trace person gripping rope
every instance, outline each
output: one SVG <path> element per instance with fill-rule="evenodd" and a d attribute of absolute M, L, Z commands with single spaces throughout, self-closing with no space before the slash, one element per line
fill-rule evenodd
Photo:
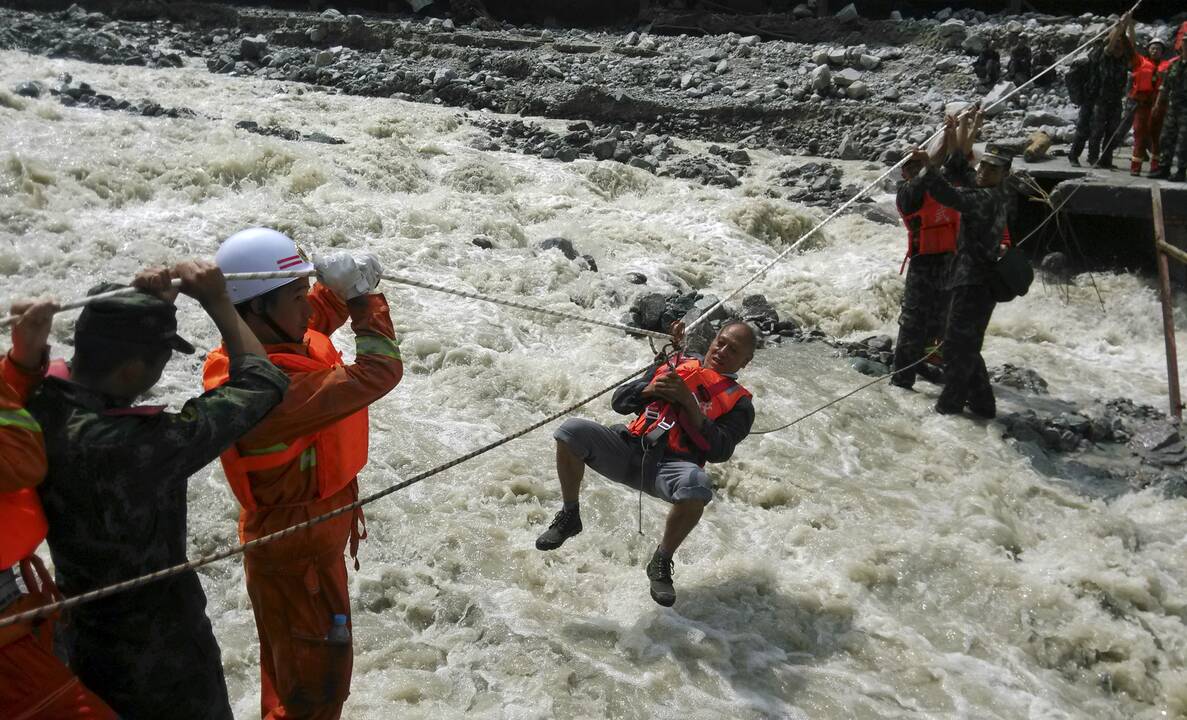
<path fill-rule="evenodd" d="M 752 360 L 758 340 L 754 330 L 743 321 L 725 323 L 711 343 L 704 358 L 689 357 L 672 367 L 659 361 L 645 373 L 647 379 L 630 382 L 618 388 L 612 398 L 612 408 L 622 415 L 638 415 L 630 425 L 607 427 L 585 419 L 569 418 L 555 431 L 557 471 L 564 504 L 548 528 L 535 540 L 538 551 L 554 550 L 582 531 L 579 504 L 580 487 L 586 465 L 610 480 L 636 488 L 671 504 L 662 538 L 646 568 L 652 598 L 660 605 L 673 606 L 676 596 L 672 578 L 674 553 L 698 522 L 713 496 L 711 479 L 704 469 L 705 462 L 720 463 L 730 459 L 737 445 L 749 434 L 755 415 L 750 392 L 737 382 L 737 373 Z M 678 347 L 683 336 L 683 325 L 677 322 L 671 330 Z"/>
<path fill-rule="evenodd" d="M 142 292 L 94 301 L 83 310 L 74 329 L 75 351 L 70 365 L 56 360 L 27 407 L 44 431 L 48 472 L 38 491 L 48 522 L 48 543 L 61 592 L 73 596 L 186 562 L 188 481 L 279 403 L 289 382 L 264 356 L 263 348 L 234 311 L 221 272 L 211 263 L 195 261 L 139 274 L 132 284 Z M 205 611 L 206 599 L 196 572 L 190 571 L 75 608 L 61 634 L 72 671 L 123 718 L 133 720 L 173 717 L 226 720 L 232 717 L 217 643 Z M 195 348 L 177 334 L 172 278 L 180 278 L 180 292 L 199 301 L 216 324 L 233 359 L 227 385 L 186 402 L 179 413 L 165 412 L 163 407 L 133 405 L 134 400 L 155 386 L 174 351 L 191 354 Z M 123 287 L 106 283 L 93 289 L 91 294 Z"/>
<path fill-rule="evenodd" d="M 1074 166 L 1080 166 L 1079 157 L 1087 143 L 1087 158 L 1090 165 L 1108 169 L 1115 168 L 1112 157 L 1114 149 L 1121 139 L 1119 131 L 1126 80 L 1129 71 L 1131 55 L 1126 34 L 1129 18 L 1127 14 L 1113 29 L 1106 40 L 1091 51 L 1088 59 L 1089 77 L 1075 126 L 1075 132 L 1069 152 L 1069 162 Z"/>
<path fill-rule="evenodd" d="M 5 528 L 0 536 L 0 618 L 12 616 L 55 601 L 61 596 L 35 550 L 44 540 L 49 529 L 35 488 L 44 478 L 47 466 L 41 428 L 23 405 L 42 380 L 48 363 L 48 339 L 56 306 L 49 301 L 13 304 L 12 313 L 18 317 L 12 329 L 12 350 L 0 360 L 0 527 Z M 88 689 L 53 653 L 54 616 L 0 628 L 0 716 L 9 720 L 117 720 L 114 711 Z"/>
<path fill-rule="evenodd" d="M 961 413 L 966 405 L 977 415 L 987 418 L 996 416 L 996 403 L 981 352 L 985 333 L 995 305 L 989 286 L 993 265 L 1003 252 L 1008 210 L 1008 201 L 1005 180 L 1009 176 L 1010 158 L 986 152 L 973 175 L 963 152 L 949 155 L 947 172 L 953 177 L 965 177 L 970 182 L 968 187 L 955 187 L 933 166 L 928 164 L 912 182 L 920 186 L 939 202 L 961 213 L 961 225 L 949 283 L 951 298 L 947 328 L 944 336 L 945 384 L 934 409 L 941 414 Z M 915 161 L 927 163 L 928 157 L 924 151 L 915 151 Z"/>
<path fill-rule="evenodd" d="M 1134 140 L 1130 171 L 1132 176 L 1140 176 L 1143 165 L 1148 155 L 1154 159 L 1153 163 L 1156 171 L 1162 120 L 1161 115 L 1154 112 L 1162 78 L 1167 68 L 1163 57 L 1166 47 L 1162 40 L 1156 38 L 1147 43 L 1144 54 L 1138 51 L 1134 20 L 1130 17 L 1127 30 L 1131 52 L 1131 71 L 1129 99 L 1132 104 L 1132 121 Z"/>
<path fill-rule="evenodd" d="M 241 506 L 239 532 L 244 543 L 353 503 L 358 497 L 357 475 L 368 461 L 368 406 L 390 392 L 402 380 L 403 364 L 385 296 L 375 292 L 382 271 L 376 258 L 366 254 L 357 260 L 341 252 L 307 263 L 289 237 L 264 227 L 238 232 L 223 242 L 215 257 L 225 273 L 316 269 L 320 281 L 311 288 L 307 278 L 231 282 L 230 293 L 239 313 L 264 342 L 269 358 L 292 379 L 284 401 L 261 423 L 222 456 L 224 472 Z M 365 530 L 360 509 L 245 553 L 246 584 L 256 621 L 261 653 L 261 715 L 266 718 L 305 718 L 323 720 L 338 718 L 350 690 L 353 657 L 345 551 L 354 557 Z M 215 388 L 226 382 L 228 362 L 224 347 L 209 353 L 204 368 L 204 387 Z M 328 336 L 350 319 L 356 342 L 356 361 L 347 366 Z"/>

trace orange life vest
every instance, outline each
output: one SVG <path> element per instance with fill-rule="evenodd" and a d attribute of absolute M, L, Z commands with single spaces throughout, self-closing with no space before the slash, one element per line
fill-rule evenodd
<path fill-rule="evenodd" d="M 960 223 L 960 213 L 939 203 L 929 193 L 925 193 L 922 206 L 913 213 L 900 213 L 909 232 L 908 239 L 908 256 L 938 254 L 955 252 Z"/>
<path fill-rule="evenodd" d="M 1135 99 L 1151 97 L 1158 91 L 1159 81 L 1158 75 L 1159 67 L 1154 61 L 1147 57 L 1138 54 L 1135 67 L 1132 72 L 1132 82 L 1129 97 Z"/>
<path fill-rule="evenodd" d="M 730 412 L 741 399 L 751 397 L 751 393 L 734 380 L 702 365 L 701 360 L 691 359 L 676 366 L 675 371 L 698 400 L 702 411 L 708 419 L 714 420 Z M 687 424 L 678 409 L 663 401 L 655 401 L 648 405 L 644 412 L 627 426 L 628 432 L 636 437 L 666 435 L 667 446 L 671 451 L 684 455 L 693 454 L 695 448 L 703 452 L 708 450 L 709 444 L 698 429 Z M 672 371 L 667 364 L 659 366 L 652 379 L 658 379 Z"/>
<path fill-rule="evenodd" d="M 319 494 L 309 502 L 331 497 L 351 483 L 367 463 L 369 425 L 367 408 L 353 414 L 316 432 L 296 439 L 289 443 L 244 455 L 234 445 L 220 456 L 227 479 L 238 501 L 246 510 L 257 510 L 259 506 L 252 492 L 249 473 L 278 468 L 300 459 L 302 469 L 309 469 L 316 473 Z M 309 356 L 285 352 L 269 353 L 268 358 L 275 365 L 289 374 L 326 370 L 343 365 L 341 355 L 326 335 L 309 329 L 304 338 Z M 208 355 L 204 372 L 204 387 L 209 390 L 226 383 L 229 377 L 229 358 L 221 346 Z"/>
<path fill-rule="evenodd" d="M 45 538 L 48 530 L 47 522 L 38 496 L 35 490 L 30 487 L 12 492 L 0 493 L 0 527 L 5 528 L 0 535 L 0 570 L 10 568 L 32 554 Z"/>

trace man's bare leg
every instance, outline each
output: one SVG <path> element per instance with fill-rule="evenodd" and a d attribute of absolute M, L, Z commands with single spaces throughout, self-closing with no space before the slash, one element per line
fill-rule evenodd
<path fill-rule="evenodd" d="M 660 552 L 669 558 L 671 558 L 701 518 L 706 504 L 699 500 L 687 500 L 672 504 L 666 520 L 665 529 L 659 547 Z"/>
<path fill-rule="evenodd" d="M 557 440 L 556 445 L 556 468 L 561 487 L 562 498 L 566 505 L 574 504 L 579 500 L 580 486 L 584 475 L 585 467 L 584 461 L 572 452 L 564 442 Z"/>
<path fill-rule="evenodd" d="M 556 466 L 564 504 L 562 510 L 558 512 L 551 524 L 536 540 L 536 548 L 543 551 L 557 549 L 570 537 L 580 533 L 582 529 L 578 503 L 581 484 L 586 464 L 564 442 L 556 440 Z"/>

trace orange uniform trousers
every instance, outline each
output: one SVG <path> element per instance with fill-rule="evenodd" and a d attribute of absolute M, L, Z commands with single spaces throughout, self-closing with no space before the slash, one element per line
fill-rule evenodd
<path fill-rule="evenodd" d="M 31 633 L 0 647 L 0 718 L 11 720 L 117 720 L 116 714 L 100 699 L 88 690 L 68 668 L 54 656 L 49 647 L 49 639 L 41 640 Z"/>

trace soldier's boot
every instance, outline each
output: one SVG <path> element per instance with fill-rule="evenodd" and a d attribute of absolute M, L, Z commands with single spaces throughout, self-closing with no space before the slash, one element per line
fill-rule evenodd
<path fill-rule="evenodd" d="M 1113 159 L 1112 154 L 1107 152 L 1100 157 L 1099 162 L 1093 162 L 1091 158 L 1088 159 L 1097 167 L 1103 169 L 1112 170 L 1116 169 Z"/>
<path fill-rule="evenodd" d="M 1187 182 L 1187 166 L 1179 168 L 1177 172 L 1170 176 L 1169 180 L 1173 182 L 1178 182 L 1180 183 Z"/>
<path fill-rule="evenodd" d="M 1170 176 L 1170 166 L 1161 166 L 1156 169 L 1152 167 L 1152 169 L 1148 177 L 1152 179 L 1168 179 Z"/>

